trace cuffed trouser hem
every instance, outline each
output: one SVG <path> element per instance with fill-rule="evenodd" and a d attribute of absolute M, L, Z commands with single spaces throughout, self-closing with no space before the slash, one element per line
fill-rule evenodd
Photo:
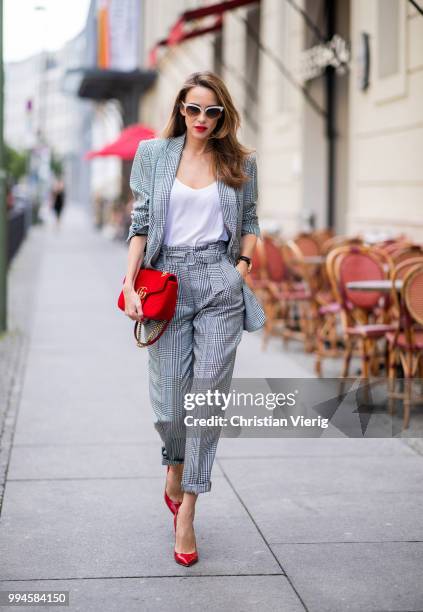
<path fill-rule="evenodd" d="M 173 460 L 167 459 L 163 457 L 162 460 L 162 465 L 179 465 L 184 464 L 184 460 Z"/>
<path fill-rule="evenodd" d="M 208 492 L 211 490 L 211 486 L 212 484 L 210 480 L 209 482 L 202 484 L 197 485 L 193 484 L 185 484 L 181 483 L 181 488 L 184 492 L 197 494 L 202 493 Z"/>
<path fill-rule="evenodd" d="M 162 465 L 180 465 L 184 463 L 184 458 L 180 456 L 178 452 L 172 451 L 173 459 L 169 457 L 168 453 L 165 446 L 162 446 L 161 450 L 162 458 Z"/>

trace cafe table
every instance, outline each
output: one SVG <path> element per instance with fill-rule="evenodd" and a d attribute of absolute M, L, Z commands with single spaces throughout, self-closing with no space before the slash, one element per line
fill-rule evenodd
<path fill-rule="evenodd" d="M 391 291 L 393 285 L 391 280 L 388 279 L 384 280 L 369 280 L 351 281 L 346 283 L 346 288 L 349 290 L 366 291 L 370 291 L 387 292 Z M 395 280 L 395 290 L 399 293 L 401 290 L 404 282 L 400 279 Z"/>
<path fill-rule="evenodd" d="M 313 255 L 311 256 L 304 256 L 303 259 L 304 263 L 312 265 L 320 265 L 324 263 L 325 263 L 326 258 L 324 256 L 318 255 Z"/>

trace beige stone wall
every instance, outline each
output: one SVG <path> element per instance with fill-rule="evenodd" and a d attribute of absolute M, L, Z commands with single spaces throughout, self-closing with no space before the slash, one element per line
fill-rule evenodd
<path fill-rule="evenodd" d="M 371 62 L 370 86 L 366 92 L 359 91 L 356 85 L 357 64 L 356 56 L 353 57 L 352 74 L 353 82 L 350 91 L 350 134 L 350 192 L 347 225 L 349 231 L 375 231 L 404 232 L 417 240 L 423 240 L 423 177 L 422 170 L 423 148 L 423 17 L 405 0 L 397 0 L 401 5 L 403 25 L 399 53 L 400 75 L 393 81 L 378 79 L 377 64 L 379 37 L 377 26 L 376 1 L 354 0 L 352 4 L 352 38 L 355 43 L 361 30 L 368 31 L 371 36 Z"/>
<path fill-rule="evenodd" d="M 245 99 L 245 85 L 244 81 L 246 72 L 244 51 L 246 42 L 244 27 L 241 18 L 245 16 L 245 9 L 238 9 L 235 11 L 230 11 L 225 17 L 225 22 L 223 32 L 223 45 L 224 67 L 222 77 L 226 84 L 233 99 L 235 105 L 241 115 L 241 127 L 238 133 L 238 137 L 241 142 L 247 146 L 256 146 L 250 141 L 246 140 L 246 121 L 243 111 L 243 107 Z"/>
<path fill-rule="evenodd" d="M 378 31 L 377 0 L 351 0 L 348 32 L 342 33 L 352 41 L 351 73 L 339 82 L 337 117 L 342 119 L 341 139 L 338 143 L 337 176 L 337 232 L 405 232 L 415 239 L 423 239 L 423 180 L 420 168 L 423 157 L 423 19 L 407 0 L 397 0 L 402 13 L 398 53 L 399 74 L 395 78 L 379 79 L 378 58 L 380 39 L 385 33 Z M 286 80 L 272 60 L 260 51 L 258 82 L 249 82 L 251 67 L 246 65 L 246 45 L 250 44 L 243 19 L 247 13 L 246 7 L 226 13 L 223 34 L 223 77 L 241 114 L 243 124 L 237 137 L 246 145 L 257 149 L 259 190 L 258 210 L 263 229 L 279 227 L 286 237 L 300 230 L 300 214 L 305 209 L 315 210 L 319 228 L 326 223 L 326 177 L 323 120 L 308 114 L 302 94 Z M 167 121 L 177 90 L 190 72 L 203 69 L 213 69 L 213 33 L 167 50 L 160 57 L 158 82 L 141 102 L 140 119 L 160 131 Z M 304 46 L 305 28 L 302 18 L 283 0 L 261 0 L 260 38 L 283 62 L 291 74 L 298 77 L 300 53 Z M 168 33 L 169 29 L 183 10 L 204 4 L 201 0 L 145 0 L 143 13 L 144 33 L 143 65 L 151 47 Z M 371 37 L 371 63 L 370 86 L 364 93 L 357 86 L 359 33 L 367 31 Z M 324 105 L 317 79 L 311 88 L 313 95 Z M 250 104 L 251 88 L 257 88 L 258 106 Z M 339 3 L 339 11 L 348 11 L 348 3 Z"/>
<path fill-rule="evenodd" d="M 247 11 L 246 7 L 226 12 L 223 34 L 224 60 L 223 76 L 241 116 L 241 126 L 238 137 L 242 143 L 257 150 L 259 191 L 258 209 L 263 228 L 278 225 L 287 236 L 291 234 L 298 228 L 298 217 L 301 207 L 301 97 L 283 78 L 272 62 L 260 52 L 259 77 L 257 83 L 249 83 L 246 62 L 246 46 L 249 42 L 244 21 Z M 159 75 L 156 84 L 142 100 L 140 107 L 140 119 L 160 131 L 165 125 L 177 91 L 186 76 L 191 72 L 203 69 L 213 69 L 213 33 L 169 49 L 160 54 Z M 295 73 L 302 39 L 302 23 L 293 9 L 284 10 L 286 3 L 279 0 L 262 0 L 260 38 L 278 54 L 284 52 L 291 70 Z M 184 9 L 193 7 L 194 3 L 190 1 L 186 7 L 182 1 L 162 0 L 159 4 L 153 0 L 146 0 L 144 11 L 144 28 L 146 32 L 142 63 L 145 65 L 148 52 L 155 42 L 166 36 L 170 26 Z M 249 121 L 245 111 L 251 111 L 247 86 L 258 89 L 258 108 L 251 113 L 256 125 Z M 285 34 L 281 39 L 281 28 Z M 196 5 L 205 4 L 199 0 Z"/>
<path fill-rule="evenodd" d="M 298 219 L 302 204 L 302 183 L 301 178 L 302 156 L 302 106 L 301 95 L 284 77 L 271 59 L 261 53 L 260 78 L 260 132 L 258 150 L 259 160 L 260 214 L 264 230 L 275 222 L 286 236 L 290 235 L 298 228 Z M 281 57 L 288 70 L 296 75 L 299 55 L 302 44 L 303 29 L 299 17 L 286 2 L 281 3 L 277 0 L 262 0 L 261 38 L 277 57 Z"/>
<path fill-rule="evenodd" d="M 211 69 L 214 34 L 209 34 L 172 47 L 159 49 L 158 77 L 156 83 L 142 99 L 140 105 L 140 120 L 151 126 L 160 133 L 166 124 L 173 106 L 174 99 L 185 78 L 192 72 L 204 69 Z M 143 11 L 143 35 L 144 39 L 142 65 L 146 66 L 148 54 L 156 42 L 166 37 L 171 27 L 185 10 L 192 9 L 205 4 L 199 0 L 145 0 Z"/>
<path fill-rule="evenodd" d="M 149 124 L 160 133 L 165 126 L 171 112 L 176 94 L 187 76 L 192 72 L 204 69 L 210 69 L 211 55 L 211 35 L 207 35 L 198 40 L 193 40 L 177 46 L 166 51 L 160 63 L 160 71 L 155 85 L 143 98 L 141 109 L 142 120 Z"/>

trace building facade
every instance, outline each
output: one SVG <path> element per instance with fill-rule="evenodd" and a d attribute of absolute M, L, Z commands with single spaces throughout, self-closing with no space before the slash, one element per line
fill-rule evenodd
<path fill-rule="evenodd" d="M 357 44 L 361 32 L 366 31 L 370 34 L 370 68 L 369 87 L 363 92 L 356 85 L 359 67 L 356 48 L 353 64 L 349 125 L 350 135 L 350 165 L 349 202 L 346 221 L 347 227 L 352 231 L 378 228 L 403 232 L 419 241 L 423 240 L 423 179 L 420 167 L 423 151 L 423 16 L 407 0 L 375 0 L 371 2 L 352 0 L 351 5 L 351 19 L 352 39 Z"/>
<path fill-rule="evenodd" d="M 63 162 L 67 195 L 76 202 L 86 199 L 89 169 L 83 159 L 83 155 L 87 149 L 86 135 L 91 123 L 92 106 L 68 93 L 63 88 L 64 76 L 67 70 L 77 65 L 83 52 L 85 40 L 83 32 L 56 51 L 40 53 L 21 61 L 8 63 L 5 67 L 5 139 L 8 144 L 20 151 L 33 149 L 40 146 L 45 146 Z"/>
<path fill-rule="evenodd" d="M 404 233 L 417 240 L 423 239 L 423 182 L 418 169 L 423 147 L 423 17 L 408 0 L 263 0 L 256 2 L 227 3 L 231 8 L 222 12 L 222 28 L 207 32 L 216 16 L 190 18 L 181 26 L 188 32 L 206 29 L 204 34 L 184 37 L 174 45 L 165 42 L 183 12 L 218 4 L 191 0 L 144 0 L 142 7 L 143 44 L 140 51 L 142 66 L 151 65 L 152 49 L 156 47 L 154 66 L 158 72 L 156 83 L 146 95 L 140 108 L 140 119 L 160 131 L 167 121 L 176 93 L 186 77 L 192 72 L 204 69 L 214 70 L 223 77 L 242 116 L 242 127 L 238 135 L 242 143 L 257 148 L 259 171 L 259 210 L 263 229 L 279 228 L 286 237 L 311 224 L 319 228 L 331 225 L 340 233 Z"/>

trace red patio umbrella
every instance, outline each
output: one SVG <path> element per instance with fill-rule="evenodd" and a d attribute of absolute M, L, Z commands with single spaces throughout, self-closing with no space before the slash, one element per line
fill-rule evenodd
<path fill-rule="evenodd" d="M 142 124 L 133 124 L 124 129 L 119 136 L 118 139 L 98 150 L 88 152 L 85 156 L 86 159 L 90 159 L 101 156 L 116 156 L 125 160 L 133 160 L 140 141 L 143 140 L 154 138 L 156 134 L 154 130 Z"/>

